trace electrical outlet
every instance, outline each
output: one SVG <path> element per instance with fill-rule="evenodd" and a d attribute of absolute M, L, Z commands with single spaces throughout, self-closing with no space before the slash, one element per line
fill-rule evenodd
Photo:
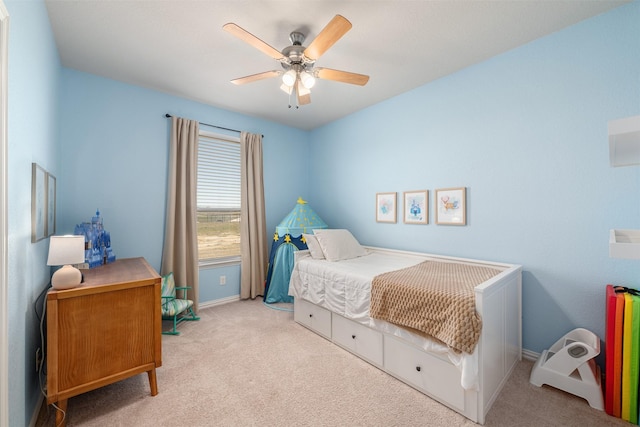
<path fill-rule="evenodd" d="M 226 285 L 226 276 L 222 275 L 221 277 L 220 275 L 220 281 L 219 279 L 220 285 Z"/>

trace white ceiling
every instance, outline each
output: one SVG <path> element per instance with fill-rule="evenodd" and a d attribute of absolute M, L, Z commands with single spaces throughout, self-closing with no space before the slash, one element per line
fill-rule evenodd
<path fill-rule="evenodd" d="M 578 22 L 629 2 L 629 0 L 451 0 L 429 1 L 407 0 L 280 1 L 266 0 L 45 0 L 56 42 L 63 66 L 307 130 L 312 129 Z M 312 104 L 288 109 L 289 97 L 279 89 L 280 81 L 274 78 L 237 86 L 230 83 L 231 79 L 281 68 L 278 62 L 221 29 L 225 23 L 233 22 L 279 50 L 290 45 L 288 34 L 295 30 L 307 34 L 306 47 L 336 14 L 341 14 L 353 23 L 353 28 L 317 61 L 317 66 L 370 75 L 369 83 L 364 87 L 324 80 L 318 81 L 311 94 Z"/>

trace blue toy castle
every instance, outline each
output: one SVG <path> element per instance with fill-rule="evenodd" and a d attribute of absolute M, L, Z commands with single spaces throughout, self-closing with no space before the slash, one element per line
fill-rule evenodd
<path fill-rule="evenodd" d="M 88 268 L 92 268 L 115 261 L 116 257 L 112 250 L 111 246 L 110 233 L 104 230 L 103 223 L 99 210 L 96 210 L 96 216 L 92 217 L 91 222 L 84 222 L 75 226 L 74 235 L 83 235 L 85 238 L 85 262 L 88 266 Z"/>

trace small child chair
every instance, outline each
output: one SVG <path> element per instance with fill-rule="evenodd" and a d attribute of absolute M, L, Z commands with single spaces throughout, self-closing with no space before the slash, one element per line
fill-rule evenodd
<path fill-rule="evenodd" d="M 193 304 L 192 300 L 177 298 L 176 290 L 183 291 L 186 297 L 186 290 L 191 287 L 176 287 L 173 274 L 172 272 L 162 277 L 161 291 L 162 305 L 162 320 L 173 320 L 173 328 L 169 331 L 163 331 L 162 334 L 173 335 L 178 335 L 181 333 L 176 329 L 177 325 L 183 321 L 196 321 L 201 319 L 194 313 L 192 308 Z"/>

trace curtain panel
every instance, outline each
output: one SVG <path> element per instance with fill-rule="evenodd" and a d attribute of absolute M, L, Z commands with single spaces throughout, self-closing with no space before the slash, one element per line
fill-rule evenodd
<path fill-rule="evenodd" d="M 198 156 L 199 122 L 173 116 L 170 143 L 169 173 L 165 232 L 161 271 L 162 276 L 173 272 L 176 286 L 190 286 L 186 298 L 194 301 L 194 312 L 198 311 L 198 290 L 199 282 L 197 234 L 197 162 Z"/>
<path fill-rule="evenodd" d="M 263 174 L 262 136 L 241 131 L 241 267 L 241 278 L 240 295 L 241 299 L 255 298 L 264 295 L 265 273 L 268 257 L 267 253 L 265 208 Z"/>

